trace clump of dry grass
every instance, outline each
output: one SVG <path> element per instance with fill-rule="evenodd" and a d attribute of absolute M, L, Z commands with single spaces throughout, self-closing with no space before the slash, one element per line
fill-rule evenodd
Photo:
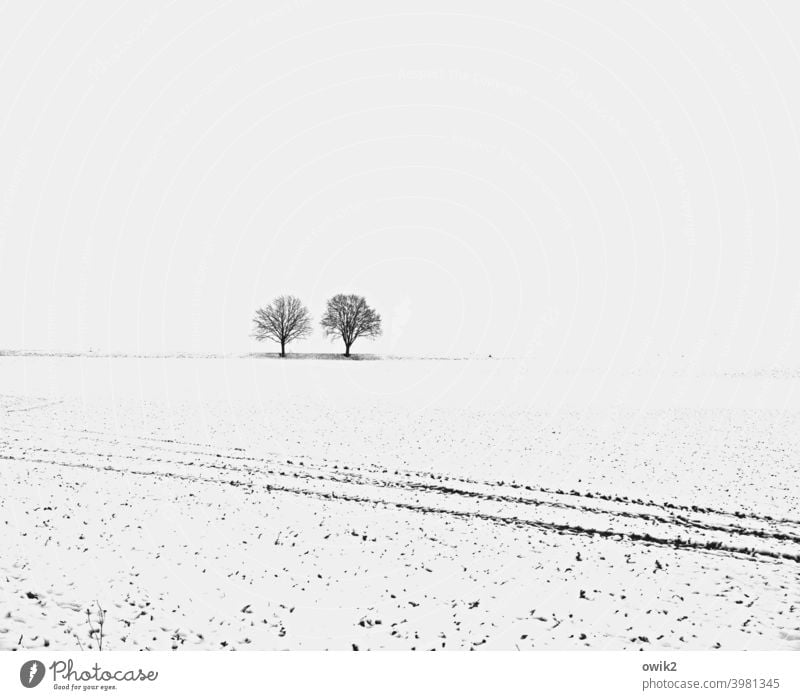
<path fill-rule="evenodd" d="M 89 625 L 89 638 L 96 638 L 98 644 L 98 648 L 101 652 L 103 649 L 105 616 L 106 611 L 101 606 L 99 601 L 95 601 L 97 610 L 95 623 L 92 619 L 92 612 L 90 608 L 86 608 L 87 621 Z"/>

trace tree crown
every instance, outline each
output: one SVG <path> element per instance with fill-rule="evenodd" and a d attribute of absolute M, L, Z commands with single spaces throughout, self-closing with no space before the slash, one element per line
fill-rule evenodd
<path fill-rule="evenodd" d="M 327 336 L 340 336 L 348 347 L 359 337 L 378 337 L 381 333 L 381 317 L 376 311 L 368 306 L 364 297 L 352 294 L 338 294 L 328 300 L 326 311 L 320 322 Z"/>
<path fill-rule="evenodd" d="M 284 295 L 275 298 L 271 303 L 264 307 L 257 309 L 253 320 L 255 328 L 253 335 L 258 340 L 271 339 L 283 345 L 296 339 L 308 336 L 312 331 L 311 318 L 308 310 L 296 296 Z"/>

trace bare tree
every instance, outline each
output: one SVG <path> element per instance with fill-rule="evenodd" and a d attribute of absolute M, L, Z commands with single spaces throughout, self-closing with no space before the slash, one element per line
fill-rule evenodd
<path fill-rule="evenodd" d="M 341 337 L 345 345 L 345 356 L 349 358 L 351 345 L 360 337 L 368 337 L 373 338 L 381 335 L 381 317 L 376 311 L 368 306 L 363 296 L 338 294 L 328 300 L 326 311 L 320 323 L 327 337 Z"/>
<path fill-rule="evenodd" d="M 299 338 L 307 337 L 311 332 L 311 318 L 308 310 L 298 298 L 290 295 L 278 296 L 267 306 L 257 309 L 253 320 L 255 325 L 254 336 L 257 340 L 272 340 L 279 343 L 281 347 L 280 356 L 285 358 L 285 348 L 288 343 Z"/>

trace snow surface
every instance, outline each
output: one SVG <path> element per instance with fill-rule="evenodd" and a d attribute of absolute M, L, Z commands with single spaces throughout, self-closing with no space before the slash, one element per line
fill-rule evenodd
<path fill-rule="evenodd" d="M 97 604 L 104 608 L 103 649 L 377 649 L 573 649 L 800 649 L 800 379 L 792 376 L 726 376 L 674 370 L 609 375 L 603 371 L 549 372 L 521 360 L 327 362 L 322 359 L 58 357 L 0 357 L 0 648 L 97 649 Z"/>

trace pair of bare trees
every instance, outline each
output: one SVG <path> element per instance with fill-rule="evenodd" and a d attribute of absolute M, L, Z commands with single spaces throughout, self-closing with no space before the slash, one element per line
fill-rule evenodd
<path fill-rule="evenodd" d="M 350 348 L 359 337 L 375 338 L 381 334 L 381 317 L 375 310 L 369 307 L 364 297 L 352 294 L 337 294 L 328 300 L 325 312 L 320 322 L 326 336 L 332 338 L 340 337 L 345 345 L 345 356 L 350 357 Z M 285 347 L 292 341 L 301 338 L 308 337 L 312 331 L 311 315 L 308 310 L 297 297 L 286 295 L 277 297 L 267 306 L 257 309 L 254 319 L 254 337 L 258 340 L 271 340 L 280 344 L 280 356 L 285 358 Z"/>

